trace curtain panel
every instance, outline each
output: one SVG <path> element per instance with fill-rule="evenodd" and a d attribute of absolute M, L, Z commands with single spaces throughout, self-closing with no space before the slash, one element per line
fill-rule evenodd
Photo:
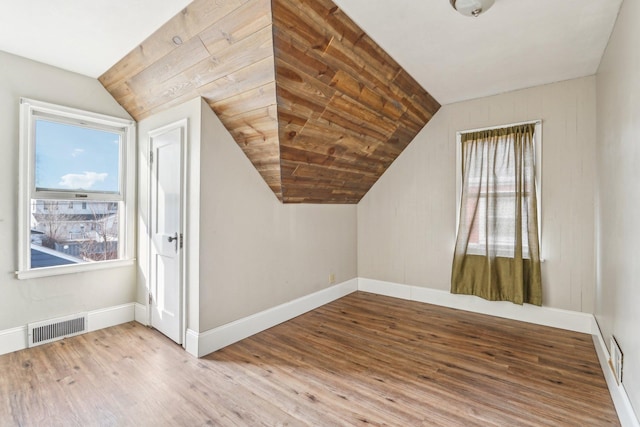
<path fill-rule="evenodd" d="M 542 299 L 535 176 L 535 152 L 534 139 L 535 123 L 467 133 L 461 135 L 462 163 L 462 188 L 458 231 L 452 269 L 451 293 L 475 295 L 491 301 L 510 301 L 517 304 L 527 303 L 541 305 Z"/>

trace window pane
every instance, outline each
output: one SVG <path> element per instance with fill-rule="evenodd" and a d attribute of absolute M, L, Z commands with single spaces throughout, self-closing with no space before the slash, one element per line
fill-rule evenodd
<path fill-rule="evenodd" d="M 118 259 L 119 203 L 103 201 L 88 201 L 81 204 L 63 200 L 31 200 L 31 268 L 36 268 L 52 266 Z"/>
<path fill-rule="evenodd" d="M 487 255 L 513 258 L 516 253 L 516 219 L 517 215 L 516 166 L 515 154 L 512 138 L 492 144 L 488 141 L 474 142 L 466 141 L 468 161 L 465 165 L 467 172 L 463 186 L 463 212 L 467 214 L 463 222 L 468 228 L 468 240 L 466 254 Z M 528 222 L 530 195 L 533 189 L 533 181 L 526 180 L 521 206 L 522 258 L 529 258 Z M 524 162 L 525 174 L 532 175 L 533 162 Z"/>
<path fill-rule="evenodd" d="M 120 186 L 119 179 L 121 134 L 117 133 L 40 119 L 36 119 L 35 128 L 35 186 L 38 191 L 47 190 L 77 192 L 119 193 Z"/>

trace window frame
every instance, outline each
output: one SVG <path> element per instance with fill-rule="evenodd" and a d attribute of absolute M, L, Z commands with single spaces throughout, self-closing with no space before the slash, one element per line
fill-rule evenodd
<path fill-rule="evenodd" d="M 543 226 L 542 215 L 542 140 L 543 136 L 542 129 L 542 119 L 520 122 L 493 126 L 459 131 L 456 132 L 456 214 L 455 212 L 456 223 L 454 241 L 454 246 L 459 230 L 461 201 L 462 193 L 462 135 L 468 133 L 489 130 L 506 128 L 528 124 L 535 124 L 534 137 L 534 150 L 536 195 L 537 207 L 538 229 L 538 236 L 540 256 L 540 262 L 544 261 L 542 254 L 542 230 Z"/>
<path fill-rule="evenodd" d="M 136 125 L 134 121 L 21 97 L 20 101 L 19 136 L 19 150 L 18 267 L 15 273 L 18 279 L 25 279 L 66 274 L 130 265 L 134 264 L 135 187 Z M 91 201 L 120 202 L 119 217 L 119 259 L 69 265 L 31 268 L 31 199 L 40 200 Z M 110 131 L 121 135 L 119 163 L 119 194 L 94 191 L 71 191 L 37 190 L 35 186 L 35 121 L 42 118 L 59 123 Z"/>

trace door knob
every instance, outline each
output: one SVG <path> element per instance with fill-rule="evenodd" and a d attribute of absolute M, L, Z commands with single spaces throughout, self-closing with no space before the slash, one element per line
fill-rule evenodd
<path fill-rule="evenodd" d="M 178 248 L 178 243 L 179 239 L 178 237 L 178 233 L 176 232 L 174 236 L 168 236 L 168 242 L 170 243 L 175 242 L 175 251 L 177 254 Z"/>

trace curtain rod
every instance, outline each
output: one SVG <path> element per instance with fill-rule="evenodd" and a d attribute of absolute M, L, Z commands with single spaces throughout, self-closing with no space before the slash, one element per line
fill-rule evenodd
<path fill-rule="evenodd" d="M 542 124 L 542 119 L 533 120 L 527 121 L 508 124 L 480 128 L 465 130 L 456 132 L 457 135 L 460 135 L 473 132 L 477 132 L 481 131 L 505 128 L 522 125 L 527 124 Z"/>

